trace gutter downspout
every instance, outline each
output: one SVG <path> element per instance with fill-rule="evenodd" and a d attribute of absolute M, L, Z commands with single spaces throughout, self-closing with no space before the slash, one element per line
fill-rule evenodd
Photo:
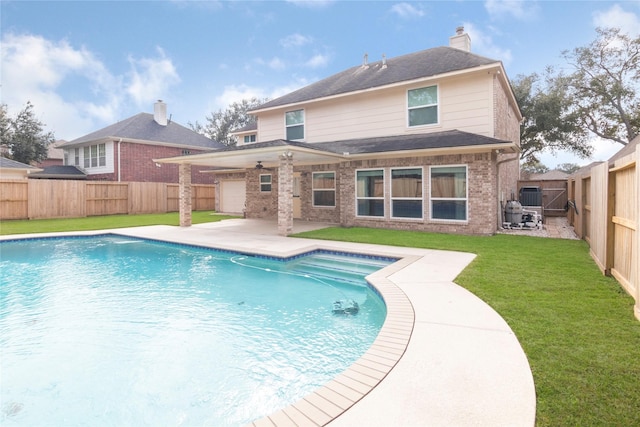
<path fill-rule="evenodd" d="M 513 161 L 517 159 L 507 157 L 496 161 L 497 186 L 497 193 L 499 194 L 498 205 L 498 228 L 502 227 L 504 220 L 503 216 L 504 212 L 502 203 L 503 201 L 503 194 L 501 194 L 501 184 L 500 165 L 508 161 Z M 501 150 L 496 150 L 496 157 L 501 154 Z"/>
<path fill-rule="evenodd" d="M 117 145 L 118 149 L 117 148 L 118 154 L 118 182 L 121 182 L 121 146 L 122 138 L 120 138 Z"/>

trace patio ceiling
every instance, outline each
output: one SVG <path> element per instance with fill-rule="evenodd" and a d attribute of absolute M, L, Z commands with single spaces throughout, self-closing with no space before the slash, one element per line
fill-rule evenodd
<path fill-rule="evenodd" d="M 153 160 L 158 163 L 166 163 L 187 164 L 227 169 L 245 169 L 254 168 L 259 160 L 264 167 L 270 168 L 279 167 L 280 156 L 285 153 L 293 153 L 293 160 L 296 165 L 309 165 L 321 163 L 337 163 L 343 160 L 344 156 L 339 154 L 318 150 L 288 145 L 281 145 L 249 149 L 222 151 L 177 157 L 158 159 Z"/>

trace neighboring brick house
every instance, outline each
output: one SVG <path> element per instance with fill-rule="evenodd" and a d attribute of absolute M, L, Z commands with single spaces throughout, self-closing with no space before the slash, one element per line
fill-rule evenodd
<path fill-rule="evenodd" d="M 89 134 L 58 146 L 64 150 L 64 165 L 77 167 L 84 172 L 89 180 L 155 182 L 178 183 L 178 166 L 169 164 L 162 165 L 153 161 L 154 158 L 186 155 L 211 152 L 224 146 L 167 118 L 166 103 L 159 101 L 154 104 L 154 114 L 141 113 Z M 214 178 L 211 174 L 199 173 L 204 167 L 193 167 L 192 172 L 192 183 L 211 184 Z"/>
<path fill-rule="evenodd" d="M 64 140 L 58 140 L 50 144 L 47 148 L 47 157 L 40 162 L 35 164 L 36 167 L 45 169 L 50 166 L 63 166 L 63 150 L 58 147 L 68 142 Z"/>
<path fill-rule="evenodd" d="M 363 63 L 264 104 L 250 112 L 258 123 L 235 132 L 239 144 L 213 153 L 164 159 L 159 161 L 193 166 L 206 165 L 216 168 L 218 210 L 233 212 L 246 205 L 245 213 L 248 218 L 277 218 L 280 233 L 286 235 L 292 231 L 293 219 L 330 222 L 342 225 L 470 234 L 494 234 L 502 222 L 503 206 L 516 193 L 519 165 L 521 114 L 502 63 L 470 53 L 470 37 L 459 27 L 448 47 L 439 47 L 370 63 L 365 55 Z"/>

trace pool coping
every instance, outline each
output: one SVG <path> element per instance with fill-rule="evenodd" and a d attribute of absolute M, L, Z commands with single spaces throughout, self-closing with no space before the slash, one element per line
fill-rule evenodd
<path fill-rule="evenodd" d="M 453 280 L 473 259 L 476 255 L 441 251 L 294 238 L 244 232 L 217 224 L 190 227 L 152 226 L 124 229 L 14 236 L 0 236 L 0 240 L 23 238 L 113 234 L 284 258 L 316 250 L 350 252 L 397 258 L 396 262 L 368 276 L 367 281 L 379 292 L 387 307 L 387 316 L 379 334 L 370 348 L 352 365 L 328 383 L 286 407 L 248 424 L 256 427 L 364 425 L 535 425 L 535 392 L 531 372 L 521 347 L 507 324 L 488 306 L 455 284 Z M 466 335 L 470 347 L 482 352 L 492 345 L 504 346 L 504 353 L 517 361 L 507 361 L 490 351 L 491 360 L 483 353 L 479 364 L 464 355 L 466 344 L 457 338 L 449 350 L 447 344 L 456 328 Z M 451 383 L 447 377 L 456 375 L 460 368 L 470 370 L 467 378 L 463 378 L 460 385 Z M 449 312 L 441 306 L 452 300 L 466 299 L 462 306 Z M 512 377 L 497 381 L 484 379 L 487 373 Z M 440 369 L 436 372 L 425 370 L 424 365 L 430 363 Z M 469 319 L 461 319 L 460 308 L 470 312 Z M 468 380 L 477 378 L 485 383 L 468 385 Z M 432 396 L 431 387 L 438 387 L 441 396 Z M 424 312 L 423 308 L 430 306 L 436 317 Z M 440 340 L 437 346 L 431 346 L 434 336 Z M 433 277 L 425 277 L 425 268 L 433 273 Z M 450 349 L 463 350 L 453 354 Z M 429 302 L 423 299 L 427 291 Z M 506 366 L 504 374 L 499 364 Z M 411 405 L 418 398 L 419 405 Z"/>

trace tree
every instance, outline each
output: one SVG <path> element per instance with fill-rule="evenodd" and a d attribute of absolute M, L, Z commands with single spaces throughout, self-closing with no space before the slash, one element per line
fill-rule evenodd
<path fill-rule="evenodd" d="M 540 174 L 545 173 L 549 171 L 548 167 L 536 160 L 532 160 L 524 163 L 521 166 L 521 172 L 527 175 L 536 174 Z"/>
<path fill-rule="evenodd" d="M 557 165 L 556 169 L 566 173 L 571 174 L 575 172 L 581 168 L 581 166 L 577 164 L 573 163 L 564 163 Z"/>
<path fill-rule="evenodd" d="M 42 161 L 47 157 L 47 153 L 48 145 L 55 141 L 53 133 L 49 131 L 45 133 L 43 129 L 45 125 L 36 118 L 33 109 L 33 105 L 28 101 L 25 108 L 19 112 L 14 119 L 8 116 L 6 105 L 2 105 L 0 109 L 0 143 L 3 147 L 3 151 L 9 158 L 22 163 L 29 164 Z"/>
<path fill-rule="evenodd" d="M 529 163 L 534 164 L 538 163 L 538 154 L 544 151 L 555 152 L 561 150 L 570 151 L 582 158 L 586 158 L 593 152 L 587 137 L 588 133 L 581 125 L 578 117 L 572 107 L 572 100 L 567 95 L 563 79 L 555 76 L 553 68 L 547 68 L 543 77 L 536 73 L 529 75 L 519 75 L 511 83 L 517 101 L 523 116 L 521 127 L 521 158 L 525 164 Z"/>
<path fill-rule="evenodd" d="M 605 29 L 597 28 L 598 38 L 588 45 L 562 52 L 563 56 L 576 71 L 566 76 L 559 75 L 558 79 L 566 85 L 567 95 L 574 101 L 574 109 L 582 126 L 599 137 L 627 145 L 640 131 L 640 36 L 633 38 L 614 28 Z"/>
<path fill-rule="evenodd" d="M 235 145 L 237 141 L 229 132 L 243 127 L 255 122 L 255 118 L 246 112 L 266 102 L 269 99 L 259 99 L 254 97 L 249 100 L 245 99 L 240 102 L 234 102 L 225 110 L 219 110 L 206 117 L 207 122 L 204 126 L 196 121 L 195 124 L 189 123 L 191 129 L 225 145 Z"/>

